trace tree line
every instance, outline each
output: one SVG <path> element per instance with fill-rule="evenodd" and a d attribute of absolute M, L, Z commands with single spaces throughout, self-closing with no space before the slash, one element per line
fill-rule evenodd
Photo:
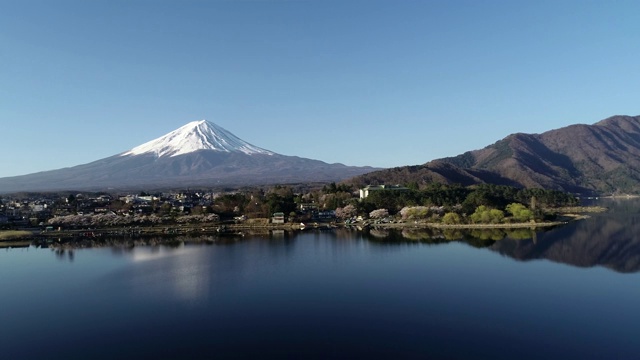
<path fill-rule="evenodd" d="M 491 208 L 505 209 L 507 205 L 514 203 L 522 204 L 532 208 L 548 208 L 577 205 L 579 200 L 571 194 L 555 190 L 539 189 L 535 188 L 529 189 L 518 188 L 504 185 L 484 184 L 469 186 L 439 184 L 435 183 L 421 190 L 408 189 L 403 191 L 391 190 L 381 190 L 370 192 L 369 196 L 361 202 L 361 210 L 367 213 L 376 209 L 384 208 L 394 215 L 406 206 L 435 206 L 448 208 L 459 207 L 459 212 L 465 214 L 473 214 L 479 206 Z"/>
<path fill-rule="evenodd" d="M 138 211 L 133 203 L 126 203 L 121 200 L 114 200 L 103 206 L 115 214 L 135 214 L 140 216 L 126 219 L 135 222 L 177 221 L 178 217 L 191 216 L 188 220 L 209 219 L 211 214 L 216 214 L 223 221 L 243 215 L 247 218 L 267 218 L 280 211 L 292 222 L 310 219 L 309 212 L 335 210 L 337 218 L 348 219 L 358 216 L 383 218 L 394 216 L 405 219 L 431 219 L 454 223 L 462 221 L 475 222 L 499 222 L 507 218 L 517 221 L 542 218 L 542 208 L 578 205 L 578 201 L 573 195 L 555 190 L 535 189 L 525 189 L 502 185 L 485 184 L 468 186 L 433 183 L 420 188 L 415 184 L 408 184 L 404 190 L 381 190 L 371 191 L 366 199 L 360 199 L 356 185 L 331 183 L 312 187 L 277 186 L 245 189 L 221 194 L 206 201 L 195 201 L 188 213 L 177 211 L 171 201 L 163 199 L 157 194 L 158 199 L 148 203 L 146 212 Z M 55 214 L 56 208 L 76 209 L 78 200 L 73 195 L 66 194 L 50 206 L 50 211 Z M 102 220 L 119 223 L 124 221 L 111 215 L 104 215 Z M 68 220 L 91 221 L 84 218 L 80 219 L 70 216 Z"/>

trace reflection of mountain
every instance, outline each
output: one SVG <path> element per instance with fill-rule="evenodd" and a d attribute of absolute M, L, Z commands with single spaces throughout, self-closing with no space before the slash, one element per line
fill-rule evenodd
<path fill-rule="evenodd" d="M 614 206 L 611 213 L 595 216 L 588 220 L 582 221 L 539 235 L 537 241 L 529 240 L 516 240 L 504 239 L 493 244 L 490 248 L 504 255 L 520 260 L 546 259 L 579 267 L 603 266 L 619 272 L 640 272 L 640 217 L 637 211 L 627 212 L 640 202 L 634 201 L 627 201 L 616 204 L 605 204 Z"/>
<path fill-rule="evenodd" d="M 370 236 L 369 241 L 379 242 L 383 240 L 389 244 L 408 241 L 426 244 L 444 244 L 455 239 L 477 248 L 488 248 L 501 254 L 522 261 L 544 259 L 579 267 L 587 267 L 602 266 L 618 272 L 628 273 L 640 271 L 640 199 L 625 199 L 614 201 L 610 200 L 602 201 L 598 204 L 610 208 L 608 213 L 595 215 L 589 219 L 553 229 L 535 233 L 529 229 L 505 230 L 494 229 L 469 230 L 405 229 L 400 232 L 392 232 L 383 239 Z"/>

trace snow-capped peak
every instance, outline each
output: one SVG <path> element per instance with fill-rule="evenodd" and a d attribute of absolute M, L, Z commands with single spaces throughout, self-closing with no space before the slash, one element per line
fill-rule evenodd
<path fill-rule="evenodd" d="M 249 155 L 258 154 L 273 155 L 273 152 L 257 147 L 242 140 L 223 128 L 206 120 L 200 120 L 191 122 L 161 137 L 138 146 L 122 154 L 121 156 L 146 154 L 153 153 L 159 157 L 167 156 L 171 157 L 179 155 L 186 154 L 200 150 L 211 150 L 223 152 L 241 152 Z"/>

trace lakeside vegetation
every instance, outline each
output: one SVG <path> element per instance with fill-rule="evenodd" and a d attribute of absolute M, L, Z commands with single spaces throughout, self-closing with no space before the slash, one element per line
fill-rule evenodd
<path fill-rule="evenodd" d="M 362 201 L 358 210 L 370 210 L 369 218 L 386 218 L 390 216 L 415 223 L 425 223 L 456 226 L 465 225 L 497 224 L 511 225 L 516 223 L 523 224 L 532 224 L 556 221 L 558 213 L 555 209 L 579 206 L 579 201 L 575 196 L 560 191 L 539 189 L 521 189 L 509 186 L 486 184 L 466 187 L 455 185 L 432 184 L 424 189 L 409 188 L 403 192 L 380 190 L 372 193 Z"/>
<path fill-rule="evenodd" d="M 31 231 L 17 230 L 0 230 L 0 241 L 10 241 L 18 239 L 27 238 L 33 236 L 33 234 Z"/>
<path fill-rule="evenodd" d="M 48 202 L 42 200 L 32 203 L 26 197 L 0 200 L 0 210 L 24 213 L 22 219 L 30 219 L 26 226 L 37 226 L 48 235 L 55 235 L 59 230 L 67 232 L 84 229 L 118 229 L 147 228 L 156 233 L 169 232 L 178 227 L 205 232 L 216 231 L 222 226 L 235 229 L 258 228 L 288 228 L 318 224 L 374 226 L 392 224 L 399 226 L 446 227 L 459 228 L 502 227 L 509 228 L 557 225 L 567 220 L 558 216 L 569 209 L 579 212 L 579 202 L 573 195 L 553 190 L 535 189 L 523 189 L 507 186 L 486 184 L 470 186 L 435 184 L 420 188 L 415 184 L 393 190 L 371 191 L 367 197 L 361 199 L 358 189 L 352 185 L 331 183 L 313 188 L 278 186 L 220 192 L 192 190 L 188 192 L 123 194 L 51 194 Z M 272 223 L 273 214 L 281 214 L 283 223 Z M 39 208 L 46 211 L 28 213 L 30 209 Z M 29 194 L 31 198 L 43 195 Z"/>

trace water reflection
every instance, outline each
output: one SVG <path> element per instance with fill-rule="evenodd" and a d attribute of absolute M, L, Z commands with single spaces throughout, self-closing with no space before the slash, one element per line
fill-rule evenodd
<path fill-rule="evenodd" d="M 75 253 L 73 249 L 55 248 L 56 249 L 52 249 L 59 260 L 69 260 L 67 261 L 72 262 L 74 261 Z"/>
<path fill-rule="evenodd" d="M 516 259 L 524 261 L 539 259 L 544 259 L 580 267 L 602 266 L 618 272 L 640 272 L 640 220 L 639 213 L 634 205 L 637 201 L 625 200 L 618 208 L 614 202 L 610 213 L 595 215 L 590 219 L 570 224 L 539 235 L 536 240 L 504 241 L 497 242 L 491 246 L 492 250 Z"/>
<path fill-rule="evenodd" d="M 508 257 L 523 261 L 542 259 L 582 267 L 604 266 L 619 272 L 640 272 L 640 237 L 635 236 L 640 232 L 640 221 L 630 221 L 610 216 L 600 216 L 547 231 L 535 231 L 531 229 L 475 229 L 471 230 L 451 229 L 423 229 L 416 228 L 396 229 L 374 228 L 363 231 L 348 229 L 339 229 L 313 232 L 315 241 L 343 242 L 364 239 L 372 244 L 389 245 L 408 243 L 438 245 L 456 241 L 478 248 L 487 248 Z M 270 245 L 267 249 L 269 253 L 280 252 L 290 253 L 299 233 L 288 231 L 259 236 L 231 237 L 213 237 L 209 236 L 193 237 L 182 236 L 169 238 L 155 237 L 141 239 L 107 238 L 79 244 L 71 242 L 49 244 L 58 259 L 73 262 L 76 255 L 74 248 L 108 247 L 114 256 L 131 258 L 134 262 L 149 261 L 198 251 L 198 246 L 232 246 L 240 242 L 267 240 Z"/>
<path fill-rule="evenodd" d="M 543 259 L 579 267 L 587 267 L 602 266 L 618 272 L 629 273 L 640 271 L 640 199 L 603 200 L 599 204 L 609 207 L 609 212 L 602 214 L 593 214 L 591 218 L 552 229 L 535 231 L 527 228 L 506 230 L 502 229 L 447 230 L 427 229 L 405 229 L 396 233 L 387 231 L 388 236 L 382 237 L 383 232 L 371 230 L 369 240 L 376 242 L 384 242 L 388 243 L 414 241 L 431 244 L 439 244 L 455 241 L 463 242 L 474 247 L 486 248 L 512 258 L 522 261 Z"/>
<path fill-rule="evenodd" d="M 177 247 L 173 244 L 168 245 L 145 247 L 138 247 L 125 254 L 134 262 L 141 262 L 155 260 L 164 258 L 192 253 L 198 249 L 192 248 L 186 248 L 184 243 L 180 243 Z"/>
<path fill-rule="evenodd" d="M 505 239 L 535 239 L 537 234 L 535 230 L 529 228 L 517 229 L 469 229 L 471 230 L 460 229 L 411 228 L 393 229 L 371 228 L 368 232 L 368 236 L 371 241 L 382 242 L 396 242 L 409 241 L 433 244 L 446 243 L 452 241 L 460 241 L 468 243 L 478 247 L 488 247 L 497 241 Z"/>
<path fill-rule="evenodd" d="M 294 250 L 296 240 L 301 234 L 310 235 L 321 246 L 322 242 L 340 243 L 350 247 L 356 241 L 364 240 L 373 245 L 390 245 L 408 243 L 438 245 L 456 241 L 478 248 L 485 248 L 520 261 L 543 259 L 579 267 L 603 266 L 618 272 L 640 272 L 640 203 L 640 199 L 625 200 L 610 200 L 600 203 L 610 208 L 610 212 L 594 215 L 589 219 L 571 223 L 565 226 L 545 230 L 521 229 L 475 229 L 471 230 L 451 229 L 407 228 L 401 229 L 373 228 L 361 230 L 354 228 L 340 228 L 329 230 L 307 230 L 303 232 L 278 230 L 255 233 L 247 232 L 230 236 L 203 236 L 193 237 L 185 236 L 138 238 L 111 238 L 89 239 L 73 242 L 60 241 L 41 245 L 53 248 L 57 259 L 73 262 L 77 254 L 74 250 L 79 248 L 108 247 L 115 256 L 131 258 L 135 263 L 174 256 L 197 250 L 197 246 L 231 246 L 249 241 L 265 241 L 270 254 L 283 254 L 288 257 Z M 340 251 L 340 247 L 333 247 L 333 252 Z M 138 251 L 143 246 L 146 250 Z"/>

